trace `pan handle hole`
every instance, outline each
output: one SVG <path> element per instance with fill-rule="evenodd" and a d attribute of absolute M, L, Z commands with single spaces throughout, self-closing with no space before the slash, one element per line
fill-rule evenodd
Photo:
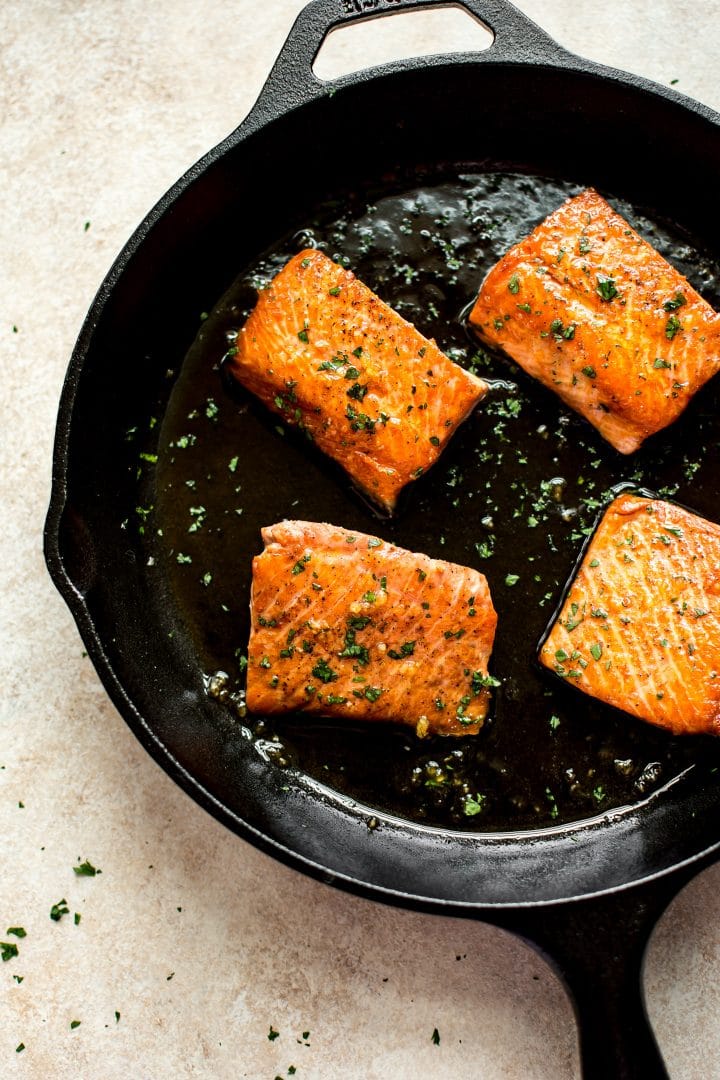
<path fill-rule="evenodd" d="M 476 19 L 464 10 L 453 6 L 437 10 L 395 12 L 386 17 L 372 19 L 351 25 L 338 27 L 328 35 L 314 61 L 313 71 L 320 80 L 329 81 L 366 68 L 398 60 L 444 53 L 481 51 L 490 47 L 494 41 L 493 34 Z"/>

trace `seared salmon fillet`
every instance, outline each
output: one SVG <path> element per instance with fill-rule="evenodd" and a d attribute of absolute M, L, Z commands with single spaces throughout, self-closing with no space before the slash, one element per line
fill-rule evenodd
<path fill-rule="evenodd" d="M 455 735 L 476 734 L 482 726 L 489 706 L 489 687 L 496 683 L 486 670 L 494 639 L 496 616 L 485 577 L 476 570 L 410 552 L 378 538 L 327 524 L 286 520 L 262 530 L 265 549 L 253 562 L 251 621 L 247 674 L 247 703 L 249 710 L 264 713 L 302 712 L 345 719 L 387 721 L 411 725 L 420 736 L 432 733 Z"/>
<path fill-rule="evenodd" d="M 668 502 L 624 493 L 611 502 L 592 538 L 560 612 L 540 652 L 540 663 L 588 694 L 675 734 L 696 733 L 720 734 L 720 526 Z"/>
<path fill-rule="evenodd" d="M 448 359 L 435 344 L 392 310 L 348 270 L 342 268 L 317 250 L 307 249 L 294 256 L 260 295 L 256 306 L 239 334 L 229 368 L 240 382 L 291 425 L 297 425 L 325 453 L 334 458 L 348 472 L 360 490 L 381 507 L 391 513 L 401 489 L 435 463 L 453 432 L 487 391 L 487 384 Z"/>
<path fill-rule="evenodd" d="M 646 438 L 676 420 L 697 390 L 720 368 L 720 317 L 673 267 L 591 188 L 566 202 L 504 256 L 487 274 L 468 320 L 484 342 L 501 348 L 517 363 L 590 421 L 618 451 L 627 454 L 637 450 Z"/>

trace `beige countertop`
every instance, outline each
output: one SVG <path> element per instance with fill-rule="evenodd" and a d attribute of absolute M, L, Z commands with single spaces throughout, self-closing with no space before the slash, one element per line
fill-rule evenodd
<path fill-rule="evenodd" d="M 3 382 L 0 446 L 2 455 L 0 750 L 0 922 L 26 928 L 16 956 L 0 965 L 0 1076 L 96 1080 L 135 1077 L 286 1078 L 292 1065 L 299 1080 L 414 1078 L 569 1080 L 579 1074 L 573 1011 L 557 978 L 539 956 L 514 938 L 483 924 L 384 907 L 329 888 L 280 865 L 230 833 L 180 791 L 145 753 L 105 695 L 69 614 L 45 572 L 41 550 L 56 410 L 68 357 L 92 297 L 115 255 L 143 215 L 183 171 L 238 124 L 254 100 L 301 1 L 201 0 L 5 0 L 0 9 L 0 348 Z M 716 2 L 634 2 L 523 0 L 518 5 L 566 46 L 586 56 L 655 78 L 720 110 L 720 5 Z M 695 879 L 661 920 L 650 947 L 645 980 L 650 1013 L 674 1080 L 707 1080 L 720 1072 L 720 865 Z M 400 16 L 364 26 L 355 39 L 334 39 L 323 58 L 323 72 L 384 57 L 386 50 L 431 51 L 438 34 L 437 16 L 413 24 Z M 449 21 L 449 47 L 463 48 L 468 24 L 456 11 Z M 78 858 L 90 860 L 103 874 L 79 878 L 71 871 Z M 63 897 L 71 913 L 56 923 L 48 912 Z"/>

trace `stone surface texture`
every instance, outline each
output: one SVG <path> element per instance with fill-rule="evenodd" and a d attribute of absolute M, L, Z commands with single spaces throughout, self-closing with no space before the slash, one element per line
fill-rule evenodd
<path fill-rule="evenodd" d="M 41 533 L 48 500 L 55 415 L 67 361 L 91 298 L 116 254 L 144 214 L 185 169 L 236 126 L 250 107 L 302 3 L 202 0 L 5 0 L 0 9 L 0 343 L 3 389 L 0 405 L 1 504 L 0 709 L 0 928 L 24 926 L 18 956 L 0 964 L 0 1075 L 38 1080 L 287 1077 L 292 1065 L 299 1080 L 375 1080 L 415 1078 L 570 1080 L 580 1075 L 573 1012 L 560 982 L 541 958 L 519 941 L 484 924 L 388 908 L 333 890 L 276 863 L 224 829 L 177 788 L 141 748 L 105 695 L 72 621 L 43 568 Z M 712 0 L 631 0 L 620 6 L 596 0 L 519 0 L 519 6 L 568 48 L 592 58 L 646 75 L 720 109 L 720 6 Z M 645 979 L 649 1009 L 673 1080 L 707 1080 L 720 1072 L 720 865 L 697 877 L 661 920 L 650 947 Z M 318 63 L 324 77 L 392 56 L 464 46 L 484 36 L 457 10 L 450 15 L 396 16 L 332 37 Z M 78 858 L 90 860 L 103 874 L 79 878 L 71 871 Z M 64 897 L 71 913 L 55 923 L 48 911 Z"/>

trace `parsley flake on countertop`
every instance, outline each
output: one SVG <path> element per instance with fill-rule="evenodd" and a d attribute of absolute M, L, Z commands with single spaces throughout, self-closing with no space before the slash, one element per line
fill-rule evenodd
<path fill-rule="evenodd" d="M 7 934 L 11 934 L 19 938 L 23 938 L 27 936 L 26 930 L 22 927 L 9 927 L 6 932 Z"/>
<path fill-rule="evenodd" d="M 4 942 L 0 942 L 0 957 L 3 962 L 6 962 L 15 957 L 18 956 L 18 946 L 14 943 Z"/>
<path fill-rule="evenodd" d="M 53 904 L 50 910 L 50 918 L 54 921 L 59 921 L 64 915 L 69 914 L 69 908 L 67 907 L 67 903 L 65 899 L 61 899 L 57 904 Z"/>
<path fill-rule="evenodd" d="M 102 871 L 96 868 L 87 860 L 86 860 L 73 868 L 74 873 L 79 876 L 91 876 L 93 877 L 102 872 Z"/>
<path fill-rule="evenodd" d="M 432 1033 L 431 1040 L 434 1045 L 440 1045 L 440 1037 L 438 1029 L 434 1028 Z"/>
<path fill-rule="evenodd" d="M 275 1040 L 279 1037 L 279 1031 L 275 1030 L 271 1024 L 267 1038 L 271 1042 Z"/>

